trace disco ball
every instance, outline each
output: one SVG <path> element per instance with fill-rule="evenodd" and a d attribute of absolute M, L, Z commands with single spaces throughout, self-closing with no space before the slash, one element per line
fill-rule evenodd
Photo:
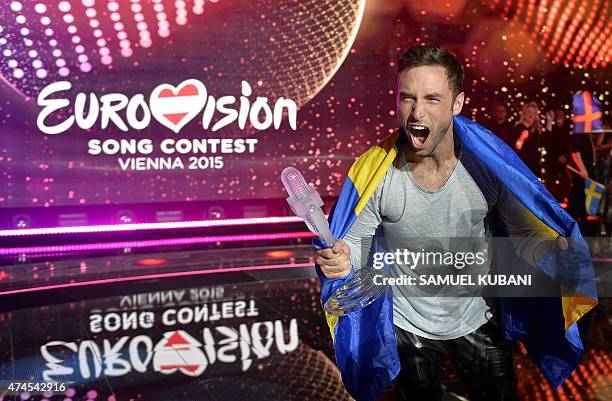
<path fill-rule="evenodd" d="M 61 1 L 49 0 L 31 1 L 9 1 L 8 7 L 0 8 L 0 79 L 26 97 L 35 97 L 46 84 L 60 80 L 69 80 L 76 90 L 138 92 L 150 90 L 162 81 L 175 84 L 187 78 L 197 78 L 206 84 L 210 93 L 235 94 L 239 92 L 241 79 L 252 84 L 254 94 L 274 99 L 281 96 L 295 100 L 300 105 L 306 103 L 330 80 L 349 52 L 362 18 L 365 0 L 262 0 L 258 1 L 238 0 L 183 1 L 165 0 L 83 0 Z"/>

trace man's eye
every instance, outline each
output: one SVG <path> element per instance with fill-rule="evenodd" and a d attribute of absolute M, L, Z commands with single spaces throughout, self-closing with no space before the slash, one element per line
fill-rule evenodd
<path fill-rule="evenodd" d="M 403 97 L 401 98 L 402 102 L 409 102 L 413 101 L 413 98 L 409 97 Z"/>
<path fill-rule="evenodd" d="M 433 103 L 438 103 L 440 100 L 436 98 L 430 98 L 429 97 L 428 102 Z"/>

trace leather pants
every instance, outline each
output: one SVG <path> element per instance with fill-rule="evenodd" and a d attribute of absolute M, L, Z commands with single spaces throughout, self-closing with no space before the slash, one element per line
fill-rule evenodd
<path fill-rule="evenodd" d="M 453 362 L 463 383 L 468 391 L 471 401 L 517 401 L 516 378 L 510 345 L 502 336 L 499 329 L 492 320 L 475 331 L 460 338 L 449 340 L 433 340 L 424 338 L 395 327 L 401 370 L 395 381 L 397 401 L 442 401 L 441 376 L 441 363 L 443 355 L 449 355 Z"/>

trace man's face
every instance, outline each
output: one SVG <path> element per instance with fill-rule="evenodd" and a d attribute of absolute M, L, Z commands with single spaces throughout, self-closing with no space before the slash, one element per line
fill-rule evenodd
<path fill-rule="evenodd" d="M 452 116 L 460 113 L 463 104 L 464 94 L 460 92 L 454 100 L 445 69 L 440 66 L 419 66 L 402 71 L 398 76 L 397 89 L 397 112 L 400 124 L 408 134 L 408 143 L 416 155 L 424 157 L 432 155 L 442 140 L 452 138 Z"/>
<path fill-rule="evenodd" d="M 506 109 L 504 105 L 499 105 L 495 107 L 494 112 L 494 117 L 496 121 L 501 122 L 505 121 L 507 118 L 508 114 Z"/>
<path fill-rule="evenodd" d="M 523 111 L 523 120 L 526 126 L 529 127 L 533 126 L 536 121 L 537 115 L 537 110 L 533 107 L 527 106 L 529 107 L 524 108 Z"/>

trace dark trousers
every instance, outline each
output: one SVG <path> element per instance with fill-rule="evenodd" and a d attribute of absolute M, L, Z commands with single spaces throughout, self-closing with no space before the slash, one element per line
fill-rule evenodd
<path fill-rule="evenodd" d="M 471 401 L 517 401 L 516 378 L 510 345 L 501 335 L 497 326 L 490 321 L 474 332 L 459 338 L 450 340 L 433 340 L 424 338 L 395 327 L 401 366 L 401 370 L 395 382 L 397 401 L 438 401 L 442 400 L 441 377 L 441 362 L 444 355 L 450 356 L 462 381 L 469 393 Z"/>

